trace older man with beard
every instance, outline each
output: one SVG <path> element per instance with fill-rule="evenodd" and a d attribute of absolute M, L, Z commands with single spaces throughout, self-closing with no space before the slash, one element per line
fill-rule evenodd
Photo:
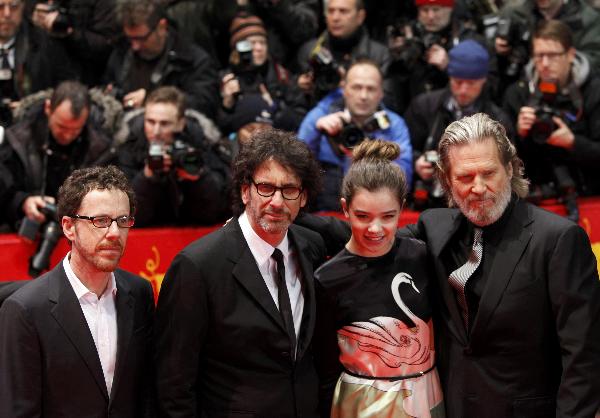
<path fill-rule="evenodd" d="M 219 230 L 189 245 L 174 259 L 163 282 L 157 308 L 157 349 L 159 417 L 225 417 L 239 414 L 256 417 L 316 417 L 318 381 L 312 358 L 311 340 L 315 323 L 315 299 L 312 272 L 325 260 L 324 242 L 318 234 L 291 224 L 316 189 L 319 177 L 319 167 L 307 146 L 288 133 L 275 130 L 258 131 L 241 149 L 233 165 L 234 210 L 238 215 Z"/>
<path fill-rule="evenodd" d="M 413 235 L 426 241 L 430 252 L 431 264 L 438 278 L 439 296 L 436 329 L 439 346 L 438 365 L 444 391 L 448 418 L 487 417 L 593 417 L 600 406 L 600 375 L 596 372 L 600 366 L 600 285 L 594 257 L 586 231 L 570 221 L 524 202 L 529 183 L 523 177 L 523 166 L 501 124 L 480 113 L 452 123 L 446 129 L 439 144 L 438 177 L 453 208 L 427 210 L 421 215 L 418 224 L 408 227 Z"/>
<path fill-rule="evenodd" d="M 65 181 L 58 192 L 58 212 L 64 234 L 71 244 L 71 251 L 53 270 L 23 287 L 6 300 L 0 313 L 0 417 L 142 417 L 151 412 L 150 379 L 152 372 L 149 349 L 154 307 L 153 293 L 149 282 L 117 268 L 124 251 L 129 229 L 134 223 L 135 202 L 132 189 L 123 173 L 114 166 L 77 169 Z"/>

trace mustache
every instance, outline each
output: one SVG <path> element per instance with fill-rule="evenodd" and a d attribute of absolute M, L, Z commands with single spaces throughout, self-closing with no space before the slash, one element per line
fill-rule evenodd
<path fill-rule="evenodd" d="M 123 250 L 123 246 L 120 244 L 102 244 L 97 247 L 98 250 L 117 250 L 121 251 Z"/>

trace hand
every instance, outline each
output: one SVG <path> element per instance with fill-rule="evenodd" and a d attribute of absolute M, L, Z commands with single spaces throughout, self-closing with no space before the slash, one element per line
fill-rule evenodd
<path fill-rule="evenodd" d="M 154 170 L 150 168 L 147 162 L 146 163 L 143 170 L 143 173 L 146 178 L 150 178 L 156 175 L 163 173 L 167 173 L 171 170 L 172 162 L 171 154 L 165 153 L 163 155 L 163 165 L 162 169 L 155 172 Z"/>
<path fill-rule="evenodd" d="M 55 199 L 49 196 L 30 196 L 25 199 L 22 205 L 22 209 L 26 217 L 32 220 L 34 220 L 40 223 L 44 223 L 46 221 L 46 217 L 40 210 L 45 207 L 47 202 L 53 204 L 55 203 Z"/>
<path fill-rule="evenodd" d="M 334 136 L 338 134 L 342 129 L 345 122 L 349 122 L 349 115 L 345 112 L 339 111 L 334 113 L 324 116 L 318 119 L 316 123 L 316 127 L 319 131 L 324 132 L 330 136 Z"/>
<path fill-rule="evenodd" d="M 512 48 L 508 41 L 504 38 L 496 37 L 495 40 L 495 49 L 497 54 L 503 56 L 507 56 L 510 52 Z"/>
<path fill-rule="evenodd" d="M 134 91 L 127 93 L 123 98 L 122 102 L 124 107 L 131 108 L 139 108 L 143 106 L 146 95 L 146 89 L 139 89 Z"/>
<path fill-rule="evenodd" d="M 440 71 L 445 71 L 448 65 L 449 60 L 447 51 L 441 45 L 433 44 L 426 52 L 426 61 L 431 65 L 436 66 Z"/>
<path fill-rule="evenodd" d="M 561 147 L 567 149 L 571 149 L 574 145 L 575 139 L 574 135 L 570 129 L 564 121 L 560 117 L 554 116 L 553 119 L 554 123 L 559 127 L 556 130 L 552 132 L 546 143 L 552 146 Z"/>
<path fill-rule="evenodd" d="M 221 88 L 222 104 L 224 108 L 230 109 L 234 106 L 235 102 L 235 96 L 241 92 L 241 89 L 239 81 L 232 72 L 223 77 L 221 84 Z"/>
<path fill-rule="evenodd" d="M 48 32 L 50 32 L 55 21 L 58 15 L 58 11 L 50 11 L 51 4 L 46 3 L 37 3 L 32 14 L 32 21 L 34 25 Z"/>
<path fill-rule="evenodd" d="M 314 87 L 314 78 L 312 73 L 310 72 L 306 72 L 308 73 L 301 74 L 298 76 L 297 83 L 298 87 L 305 93 L 307 94 L 311 93 Z"/>
<path fill-rule="evenodd" d="M 422 154 L 415 162 L 415 170 L 421 179 L 427 181 L 433 178 L 435 170 L 433 164 L 425 160 L 425 154 Z"/>
<path fill-rule="evenodd" d="M 531 128 L 535 122 L 536 118 L 535 109 L 532 107 L 527 106 L 523 106 L 520 110 L 518 115 L 517 126 L 517 131 L 519 136 L 523 138 L 527 137 Z"/>

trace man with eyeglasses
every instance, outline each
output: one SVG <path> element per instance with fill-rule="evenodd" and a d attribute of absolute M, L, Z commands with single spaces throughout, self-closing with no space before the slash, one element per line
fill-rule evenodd
<path fill-rule="evenodd" d="M 532 191 L 535 198 L 564 197 L 575 192 L 581 195 L 600 194 L 600 178 L 597 174 L 597 168 L 600 161 L 600 81 L 587 57 L 575 49 L 572 33 L 567 25 L 556 20 L 542 22 L 533 36 L 532 47 L 532 65 L 528 66 L 525 78 L 508 89 L 505 98 L 504 107 L 515 124 L 518 135 L 517 146 L 533 186 Z"/>
<path fill-rule="evenodd" d="M 105 75 L 105 82 L 109 84 L 109 88 L 126 108 L 139 108 L 143 106 L 145 98 L 151 91 L 161 86 L 173 85 L 185 92 L 188 107 L 195 109 L 213 118 L 219 105 L 218 78 L 216 67 L 208 54 L 200 47 L 193 44 L 188 40 L 177 35 L 176 31 L 168 23 L 161 0 L 118 0 L 116 6 L 117 18 L 121 22 L 126 41 L 113 50 L 108 62 Z"/>
<path fill-rule="evenodd" d="M 152 370 L 150 351 L 154 304 L 152 289 L 149 282 L 117 268 L 127 241 L 129 228 L 133 226 L 136 205 L 133 191 L 125 175 L 114 166 L 75 170 L 64 182 L 58 194 L 58 213 L 65 237 L 69 240 L 71 251 L 53 270 L 24 286 L 5 301 L 0 311 L 0 417 L 42 416 L 47 417 L 144 417 L 150 412 L 150 394 Z"/>
<path fill-rule="evenodd" d="M 222 228 L 186 247 L 175 259 L 166 274 L 158 301 L 156 329 L 157 387 L 159 417 L 225 417 L 239 413 L 259 417 L 317 417 L 318 381 L 313 362 L 311 342 L 315 321 L 315 298 L 312 273 L 325 259 L 325 246 L 319 235 L 291 223 L 316 190 L 319 179 L 319 167 L 308 148 L 292 134 L 276 130 L 256 132 L 250 142 L 242 147 L 233 165 L 234 210 L 237 215 Z"/>

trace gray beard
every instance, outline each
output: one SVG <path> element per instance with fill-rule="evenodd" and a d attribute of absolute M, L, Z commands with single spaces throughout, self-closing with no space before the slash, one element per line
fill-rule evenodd
<path fill-rule="evenodd" d="M 472 223 L 478 226 L 482 227 L 490 225 L 496 222 L 503 214 L 511 199 L 511 194 L 512 192 L 510 179 L 505 186 L 496 196 L 497 200 L 495 205 L 487 211 L 478 211 L 470 209 L 466 201 L 464 200 L 457 199 L 453 192 L 452 195 L 453 199 L 456 204 L 465 217 Z"/>

